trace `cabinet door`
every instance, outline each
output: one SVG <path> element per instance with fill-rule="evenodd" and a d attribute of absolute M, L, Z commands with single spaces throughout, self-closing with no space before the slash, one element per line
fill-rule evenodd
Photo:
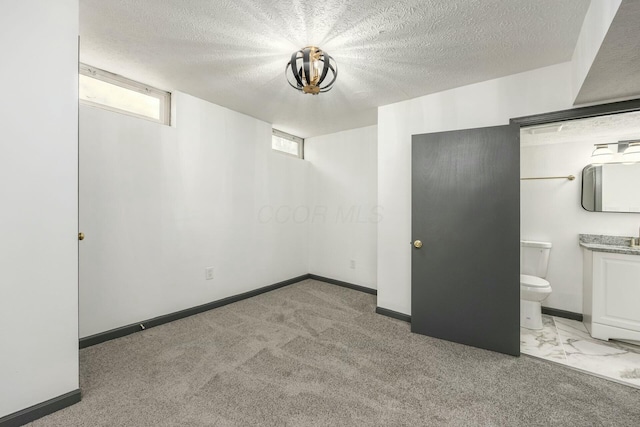
<path fill-rule="evenodd" d="M 640 256 L 595 252 L 594 256 L 593 311 L 593 321 L 602 324 L 640 331 Z"/>

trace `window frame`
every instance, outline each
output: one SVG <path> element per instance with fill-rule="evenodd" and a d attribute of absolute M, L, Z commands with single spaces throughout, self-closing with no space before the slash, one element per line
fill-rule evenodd
<path fill-rule="evenodd" d="M 276 152 L 287 156 L 302 159 L 304 160 L 304 139 L 300 137 L 272 128 L 271 149 Z M 298 154 L 296 155 L 279 150 L 273 148 L 273 136 L 285 139 L 297 143 L 298 149 Z"/>
<path fill-rule="evenodd" d="M 126 110 L 79 98 L 79 103 L 135 117 L 170 126 L 171 124 L 171 93 L 150 86 L 98 68 L 80 62 L 79 67 L 79 74 L 101 81 L 133 91 L 155 98 L 159 100 L 159 119 L 154 118 Z"/>

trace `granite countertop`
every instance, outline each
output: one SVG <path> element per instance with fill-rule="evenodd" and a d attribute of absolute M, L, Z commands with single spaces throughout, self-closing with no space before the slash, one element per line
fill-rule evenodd
<path fill-rule="evenodd" d="M 580 246 L 593 251 L 615 253 L 631 255 L 640 255 L 640 247 L 630 247 L 630 237 L 600 235 L 580 234 L 579 237 L 579 242 Z"/>

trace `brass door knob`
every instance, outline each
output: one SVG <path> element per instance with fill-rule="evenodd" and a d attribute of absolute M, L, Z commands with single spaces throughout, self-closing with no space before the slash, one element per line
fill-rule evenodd
<path fill-rule="evenodd" d="M 82 239 L 83 241 L 85 237 L 84 233 L 80 232 L 78 234 L 78 240 L 82 241 Z"/>
<path fill-rule="evenodd" d="M 414 247 L 418 249 L 420 249 L 422 246 L 423 245 L 421 241 L 419 240 L 415 240 L 413 243 Z"/>

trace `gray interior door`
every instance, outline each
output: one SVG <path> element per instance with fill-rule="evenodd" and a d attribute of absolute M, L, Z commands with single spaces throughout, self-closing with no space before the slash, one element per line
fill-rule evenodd
<path fill-rule="evenodd" d="M 520 355 L 519 317 L 520 183 L 520 159 L 519 126 L 501 126 L 412 136 L 412 302 L 411 327 L 413 332 L 512 355 Z"/>

